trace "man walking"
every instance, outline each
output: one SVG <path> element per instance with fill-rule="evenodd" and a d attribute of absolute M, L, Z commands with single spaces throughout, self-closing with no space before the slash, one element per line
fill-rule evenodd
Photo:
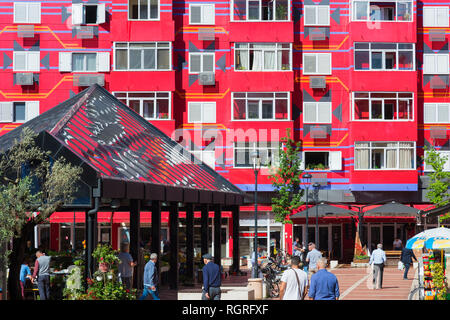
<path fill-rule="evenodd" d="M 317 250 L 315 244 L 311 242 L 308 245 L 309 252 L 308 253 L 306 257 L 306 262 L 308 263 L 308 267 L 309 273 L 315 273 L 317 270 L 317 262 L 322 256 L 321 252 Z"/>
<path fill-rule="evenodd" d="M 35 262 L 34 272 L 33 273 L 32 279 L 33 284 L 37 278 L 40 300 L 50 300 L 50 276 L 49 272 L 50 260 L 51 258 L 41 251 L 43 250 L 39 250 L 35 253 L 37 258 Z"/>
<path fill-rule="evenodd" d="M 158 273 L 156 268 L 156 264 L 158 256 L 155 252 L 150 255 L 150 259 L 147 263 L 144 268 L 144 288 L 143 293 L 139 300 L 145 300 L 148 295 L 152 295 L 153 300 L 160 300 L 159 295 L 157 288 L 158 284 Z"/>
<path fill-rule="evenodd" d="M 132 283 L 133 267 L 137 265 L 136 264 L 133 260 L 133 259 L 129 252 L 129 244 L 127 243 L 122 243 L 121 246 L 121 251 L 118 255 L 119 260 L 120 258 L 120 263 L 118 267 L 119 275 L 123 285 L 124 285 L 125 289 L 131 289 L 132 287 Z"/>
<path fill-rule="evenodd" d="M 412 249 L 407 249 L 406 247 L 402 249 L 400 260 L 404 265 L 405 268 L 404 271 L 403 279 L 405 280 L 409 279 L 407 277 L 408 273 L 411 263 L 413 263 L 412 259 L 414 259 L 416 262 L 417 260 L 414 253 Z"/>
<path fill-rule="evenodd" d="M 340 295 L 338 281 L 336 276 L 332 273 L 326 270 L 327 260 L 326 258 L 320 258 L 317 262 L 318 271 L 311 276 L 311 282 L 308 294 L 311 300 L 338 300 Z"/>
<path fill-rule="evenodd" d="M 308 282 L 308 278 L 307 274 L 303 270 L 299 269 L 300 261 L 300 256 L 293 256 L 291 260 L 291 270 L 286 270 L 283 274 L 281 279 L 280 294 L 280 300 L 303 300 L 306 294 Z"/>
<path fill-rule="evenodd" d="M 381 289 L 382 287 L 383 275 L 384 265 L 386 261 L 386 255 L 384 251 L 381 249 L 383 248 L 382 244 L 378 244 L 377 249 L 373 251 L 370 258 L 369 263 L 371 266 L 373 263 L 373 289 Z"/>
<path fill-rule="evenodd" d="M 203 256 L 203 260 L 205 265 L 202 270 L 203 278 L 203 283 L 202 300 L 220 300 L 221 292 L 220 288 L 221 284 L 221 278 L 220 267 L 212 261 L 213 257 L 209 253 L 204 255 Z"/>

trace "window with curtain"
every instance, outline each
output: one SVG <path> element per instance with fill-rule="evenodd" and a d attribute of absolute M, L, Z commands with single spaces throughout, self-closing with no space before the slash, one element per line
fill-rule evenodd
<path fill-rule="evenodd" d="M 130 43 L 114 43 L 115 57 L 115 70 L 145 71 L 166 70 L 171 70 L 171 47 L 169 42 L 148 42 L 136 43 L 132 42 Z"/>
<path fill-rule="evenodd" d="M 305 5 L 304 8 L 304 13 L 305 11 L 304 18 L 304 25 L 307 26 L 329 26 L 330 24 L 330 7 L 326 5 Z"/>
<path fill-rule="evenodd" d="M 413 106 L 413 93 L 368 92 L 353 92 L 353 106 L 354 104 L 353 120 L 358 121 L 399 121 L 412 120 L 414 119 Z"/>
<path fill-rule="evenodd" d="M 232 93 L 232 109 L 233 120 L 289 120 L 289 93 L 285 92 L 280 92 L 256 93 L 245 92 L 241 93 Z"/>
<path fill-rule="evenodd" d="M 279 161 L 279 142 L 275 142 L 267 141 L 269 142 L 260 141 L 258 142 L 234 142 L 234 167 L 239 168 L 252 168 L 253 166 L 252 158 L 251 156 L 254 151 L 258 152 L 261 159 L 261 166 L 266 167 L 272 165 L 276 165 Z"/>
<path fill-rule="evenodd" d="M 170 92 L 114 92 L 113 95 L 126 105 L 133 109 L 137 113 L 143 117 L 149 120 L 169 120 L 171 117 L 171 101 Z"/>
<path fill-rule="evenodd" d="M 329 75 L 332 73 L 331 60 L 331 53 L 303 53 L 303 74 Z"/>
<path fill-rule="evenodd" d="M 415 70 L 415 49 L 414 44 L 408 43 L 355 43 L 354 53 L 355 63 L 355 70 L 392 70 L 396 71 L 409 70 Z"/>
<path fill-rule="evenodd" d="M 159 10 L 160 5 L 158 0 L 128 0 L 128 20 L 159 20 Z"/>
<path fill-rule="evenodd" d="M 405 0 L 391 1 L 390 2 L 386 1 L 381 2 L 373 1 L 367 1 L 354 0 L 352 3 L 352 17 L 353 21 L 408 21 L 406 22 L 412 21 L 413 15 L 413 11 L 412 9 L 413 5 L 412 1 Z"/>
<path fill-rule="evenodd" d="M 196 52 L 194 53 L 189 53 L 189 73 L 191 74 L 195 74 L 205 72 L 215 72 L 215 56 L 214 52 Z"/>
<path fill-rule="evenodd" d="M 425 5 L 424 7 L 423 5 L 423 26 L 426 27 L 448 27 L 449 25 L 449 6 L 429 6 Z"/>
<path fill-rule="evenodd" d="M 95 53 L 73 53 L 72 56 L 72 71 L 77 72 L 95 72 L 97 68 L 97 54 Z"/>
<path fill-rule="evenodd" d="M 402 169 L 413 170 L 415 167 L 415 146 L 414 142 L 355 142 L 354 152 L 355 158 L 354 163 L 355 169 L 376 170 L 381 170 Z"/>
<path fill-rule="evenodd" d="M 448 103 L 424 103 L 424 123 L 450 123 L 450 104 Z"/>
<path fill-rule="evenodd" d="M 276 43 L 235 43 L 235 71 L 291 71 L 291 63 L 292 49 L 290 44 Z"/>
<path fill-rule="evenodd" d="M 331 123 L 332 106 L 331 102 L 303 102 L 303 123 Z"/>
<path fill-rule="evenodd" d="M 234 21 L 289 21 L 290 19 L 290 2 L 287 0 L 233 0 L 231 4 L 231 20 Z"/>

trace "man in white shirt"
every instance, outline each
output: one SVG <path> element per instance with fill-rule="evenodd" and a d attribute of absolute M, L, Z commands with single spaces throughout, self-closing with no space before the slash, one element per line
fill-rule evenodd
<path fill-rule="evenodd" d="M 382 244 L 378 244 L 377 249 L 373 251 L 370 257 L 369 264 L 372 265 L 373 263 L 373 289 L 381 289 L 382 287 L 384 265 L 386 261 L 386 255 L 384 251 L 382 249 Z"/>
<path fill-rule="evenodd" d="M 280 300 L 303 300 L 307 292 L 308 281 L 308 277 L 305 271 L 299 269 L 300 259 L 298 256 L 293 256 L 291 260 L 291 269 L 285 270 L 281 279 L 280 294 Z"/>

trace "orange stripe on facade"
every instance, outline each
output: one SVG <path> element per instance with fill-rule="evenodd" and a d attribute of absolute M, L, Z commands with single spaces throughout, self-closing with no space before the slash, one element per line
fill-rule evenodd
<path fill-rule="evenodd" d="M 50 94 L 52 94 L 54 90 L 64 82 L 71 81 L 73 81 L 73 76 L 67 75 L 65 75 L 49 92 L 45 93 L 6 93 L 0 90 L 0 96 L 1 94 L 4 98 L 11 99 L 18 99 L 16 98 L 24 99 L 22 98 L 29 99 L 44 99 L 48 98 Z"/>
<path fill-rule="evenodd" d="M 227 95 L 230 90 L 230 88 L 229 88 L 223 93 L 181 93 L 177 90 L 175 90 L 175 92 L 180 98 L 195 99 L 201 98 L 204 99 L 222 99 Z"/>
<path fill-rule="evenodd" d="M 325 77 L 326 79 L 326 83 L 338 83 L 342 85 L 347 92 L 349 92 L 349 90 L 347 86 L 337 77 L 336 77 L 328 76 L 330 77 Z M 301 83 L 309 83 L 309 77 L 307 76 L 301 76 L 299 77 L 295 77 L 294 82 Z"/>
<path fill-rule="evenodd" d="M 53 31 L 50 27 L 46 26 L 35 26 L 35 31 L 39 32 L 40 31 L 49 31 L 62 46 L 67 49 L 84 49 L 84 47 L 80 47 L 78 44 L 70 43 L 64 43 Z M 17 31 L 17 26 L 5 26 L 0 32 L 1 35 L 4 31 Z"/>
<path fill-rule="evenodd" d="M 331 51 L 335 50 L 339 50 L 343 45 L 349 38 L 348 34 L 342 41 L 341 43 L 335 46 L 323 45 L 296 45 L 292 46 L 297 50 L 308 49 L 308 51 L 322 51 L 327 50 Z"/>
<path fill-rule="evenodd" d="M 200 30 L 198 29 L 214 29 L 215 33 L 217 31 L 225 33 L 228 35 L 229 33 L 229 31 L 228 31 L 222 27 L 206 27 L 201 26 L 197 27 L 185 26 L 187 27 L 182 27 L 177 30 L 175 34 L 176 35 L 180 33 L 192 31 L 197 32 Z"/>
<path fill-rule="evenodd" d="M 303 141 L 302 146 L 308 147 L 309 146 L 321 146 L 325 147 L 330 146 L 336 146 L 334 147 L 341 146 L 341 145 L 348 136 L 350 134 L 346 133 L 343 138 L 339 141 L 333 142 L 317 142 L 313 141 L 309 142 L 304 142 Z"/>

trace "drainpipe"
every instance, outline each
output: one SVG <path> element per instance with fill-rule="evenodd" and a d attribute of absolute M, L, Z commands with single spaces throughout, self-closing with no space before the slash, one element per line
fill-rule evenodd
<path fill-rule="evenodd" d="M 85 262 L 85 276 L 91 278 L 94 271 L 94 260 L 92 254 L 95 248 L 94 247 L 96 242 L 95 239 L 97 225 L 96 222 L 97 221 L 96 217 L 100 206 L 101 186 L 101 181 L 102 180 L 98 179 L 98 187 L 93 189 L 94 204 L 93 208 L 86 212 L 86 239 Z"/>

